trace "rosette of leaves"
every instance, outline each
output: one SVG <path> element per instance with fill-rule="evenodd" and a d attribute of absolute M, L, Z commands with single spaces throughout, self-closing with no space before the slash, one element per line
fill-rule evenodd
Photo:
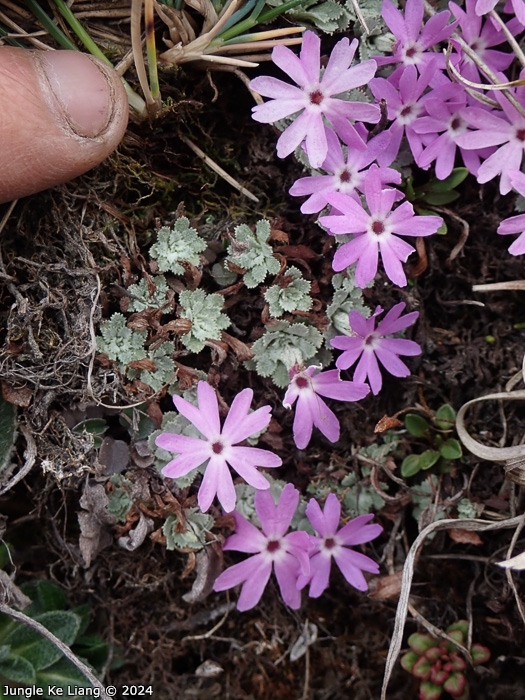
<path fill-rule="evenodd" d="M 144 346 L 147 336 L 147 331 L 143 330 L 134 330 L 127 327 L 125 317 L 120 313 L 114 313 L 110 318 L 101 325 L 100 330 L 101 336 L 97 337 L 97 347 L 100 352 L 108 355 L 109 359 L 117 362 L 121 370 L 124 371 L 130 362 L 137 361 L 144 359 L 146 355 Z"/>
<path fill-rule="evenodd" d="M 194 266 L 198 266 L 200 262 L 200 254 L 206 249 L 207 244 L 198 234 L 197 230 L 191 227 L 186 217 L 179 217 L 171 228 L 166 226 L 160 228 L 157 233 L 157 241 L 150 247 L 149 256 L 156 261 L 159 272 L 171 271 L 174 275 L 184 275 L 184 268 L 181 262 L 187 262 Z"/>
<path fill-rule="evenodd" d="M 279 260 L 274 256 L 272 247 L 267 242 L 270 236 L 271 228 L 269 221 L 263 219 L 258 221 L 254 232 L 247 224 L 242 224 L 234 228 L 234 236 L 232 237 L 226 262 L 229 268 L 236 272 L 242 272 L 245 285 L 249 288 L 253 288 L 262 283 L 268 274 L 277 275 L 281 267 Z"/>
<path fill-rule="evenodd" d="M 431 446 L 419 454 L 411 454 L 405 457 L 401 465 L 401 475 L 406 478 L 435 466 L 442 473 L 447 473 L 451 471 L 454 461 L 459 459 L 462 455 L 461 445 L 457 439 L 451 436 L 455 425 L 455 410 L 448 404 L 444 404 L 437 411 L 430 421 L 417 414 L 408 413 L 404 420 L 406 430 L 410 435 L 424 440 Z"/>
<path fill-rule="evenodd" d="M 285 274 L 280 277 L 277 283 L 269 287 L 263 296 L 269 305 L 269 312 L 271 317 L 278 318 L 286 313 L 294 311 L 308 311 L 312 305 L 312 300 L 310 296 L 311 283 L 303 278 L 299 269 L 295 267 L 290 267 Z"/>
<path fill-rule="evenodd" d="M 159 275 L 155 277 L 153 287 L 148 286 L 148 281 L 144 278 L 140 280 L 137 284 L 130 285 L 127 289 L 131 299 L 127 310 L 131 312 L 140 312 L 146 309 L 159 309 L 165 306 L 168 301 L 168 285 L 164 275 Z"/>
<path fill-rule="evenodd" d="M 289 372 L 295 365 L 299 366 L 307 364 L 314 356 L 323 343 L 323 336 L 315 327 L 300 323 L 290 323 L 286 321 L 278 321 L 274 325 L 266 327 L 265 333 L 250 347 L 255 357 L 244 364 L 249 370 L 254 370 L 262 377 L 271 377 L 273 382 L 279 387 L 284 388 L 289 384 Z"/>
<path fill-rule="evenodd" d="M 64 695 L 67 687 L 91 688 L 91 684 L 72 662 L 65 658 L 62 653 L 52 642 L 45 638 L 36 630 L 23 623 L 12 619 L 4 614 L 0 614 L 0 685 L 17 684 L 31 686 L 42 689 L 41 697 L 50 698 L 49 687 L 63 688 Z M 66 595 L 62 589 L 45 579 L 21 585 L 21 591 L 31 599 L 31 604 L 24 609 L 24 614 L 43 625 L 59 639 L 70 647 L 73 652 L 96 668 L 102 668 L 107 658 L 108 646 L 98 635 L 86 634 L 90 618 L 90 608 L 86 605 L 69 609 Z"/>
<path fill-rule="evenodd" d="M 446 633 L 453 641 L 435 639 L 429 634 L 414 633 L 407 639 L 410 650 L 401 657 L 401 666 L 421 682 L 419 688 L 419 700 L 439 700 L 444 692 L 459 700 L 466 700 L 470 697 L 468 684 L 465 673 L 467 665 L 454 641 L 464 646 L 468 637 L 468 621 L 461 620 L 447 627 Z M 487 662 L 491 656 L 488 648 L 480 644 L 473 644 L 470 650 L 473 665 L 476 666 Z"/>
<path fill-rule="evenodd" d="M 206 534 L 210 531 L 214 524 L 214 520 L 211 515 L 203 513 L 197 508 L 191 508 L 183 512 L 183 519 L 173 514 L 168 515 L 162 527 L 162 532 L 166 540 L 166 548 L 171 551 L 175 550 L 188 551 L 186 550 L 199 551 L 205 546 L 207 539 Z"/>
<path fill-rule="evenodd" d="M 141 381 L 156 391 L 174 378 L 175 366 L 171 356 L 174 350 L 173 344 L 168 342 L 163 343 L 152 351 L 147 351 L 144 346 L 147 336 L 147 331 L 127 328 L 125 317 L 120 313 L 115 313 L 100 327 L 101 337 L 97 337 L 97 347 L 100 352 L 107 354 L 110 360 L 117 362 L 120 370 L 131 378 L 139 376 Z M 127 367 L 131 362 L 142 363 L 141 369 Z"/>
<path fill-rule="evenodd" d="M 181 291 L 178 299 L 182 308 L 179 317 L 187 319 L 191 322 L 191 329 L 181 337 L 181 341 L 186 348 L 192 352 L 197 353 L 204 349 L 206 340 L 219 340 L 221 336 L 221 331 L 229 327 L 231 322 L 227 316 L 221 312 L 224 300 L 220 294 L 207 294 L 201 289 Z"/>

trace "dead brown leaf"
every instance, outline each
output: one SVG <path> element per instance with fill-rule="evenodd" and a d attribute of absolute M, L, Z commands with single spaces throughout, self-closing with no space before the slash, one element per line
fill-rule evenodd
<path fill-rule="evenodd" d="M 448 534 L 453 541 L 457 543 L 468 544 L 479 546 L 483 544 L 483 541 L 477 533 L 473 531 L 470 531 L 459 528 L 451 528 L 447 530 Z"/>

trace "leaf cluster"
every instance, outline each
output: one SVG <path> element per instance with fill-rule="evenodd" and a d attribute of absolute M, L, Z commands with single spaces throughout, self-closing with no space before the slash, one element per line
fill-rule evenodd
<path fill-rule="evenodd" d="M 234 235 L 231 240 L 226 263 L 231 270 L 243 270 L 243 277 L 246 287 L 253 288 L 262 283 L 268 274 L 277 275 L 281 267 L 279 260 L 274 256 L 273 249 L 268 243 L 271 231 L 271 226 L 268 220 L 263 219 L 258 221 L 254 232 L 247 224 L 242 224 L 234 228 Z"/>
<path fill-rule="evenodd" d="M 43 697 L 50 698 L 48 686 L 57 686 L 64 689 L 76 686 L 80 688 L 92 687 L 90 683 L 85 677 L 62 653 L 52 642 L 46 639 L 37 631 L 0 613 L 0 676 L 5 684 L 12 682 L 19 684 L 32 685 L 43 689 Z M 67 597 L 61 588 L 47 580 L 39 580 L 20 586 L 23 593 L 33 601 L 24 611 L 26 615 L 39 622 L 63 642 L 72 648 L 73 652 L 95 667 L 101 668 L 107 659 L 108 645 L 97 635 L 86 635 L 90 617 L 90 609 L 87 604 L 68 610 Z"/>
<path fill-rule="evenodd" d="M 420 681 L 419 696 L 422 700 L 438 700 L 444 692 L 459 700 L 466 700 L 470 697 L 466 674 L 467 664 L 460 654 L 458 644 L 464 646 L 468 643 L 468 621 L 460 620 L 447 627 L 446 632 L 448 639 L 437 639 L 426 633 L 413 633 L 408 639 L 409 650 L 401 657 L 401 667 Z M 476 666 L 487 662 L 490 658 L 489 648 L 477 643 L 471 646 L 470 651 L 473 665 Z"/>
<path fill-rule="evenodd" d="M 261 377 L 271 377 L 273 382 L 278 386 L 284 388 L 289 384 L 289 371 L 295 366 L 301 366 L 306 364 L 312 359 L 323 343 L 323 336 L 315 327 L 300 323 L 290 323 L 286 321 L 278 321 L 273 326 L 267 326 L 264 335 L 252 344 L 252 350 L 254 357 L 245 363 L 246 367 L 255 370 Z"/>
<path fill-rule="evenodd" d="M 444 404 L 436 412 L 430 421 L 417 414 L 409 413 L 405 416 L 404 424 L 408 433 L 417 438 L 421 438 L 431 444 L 429 448 L 418 454 L 411 454 L 405 457 L 401 465 L 401 475 L 405 478 L 411 477 L 421 471 L 425 471 L 434 466 L 442 473 L 449 473 L 452 468 L 452 462 L 461 458 L 462 454 L 461 445 L 457 439 L 451 436 L 455 423 L 455 410 L 448 404 Z"/>

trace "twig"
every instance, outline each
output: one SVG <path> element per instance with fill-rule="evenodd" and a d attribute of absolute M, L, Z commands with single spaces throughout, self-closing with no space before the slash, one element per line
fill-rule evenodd
<path fill-rule="evenodd" d="M 183 135 L 180 135 L 181 140 L 197 155 L 213 170 L 221 177 L 227 181 L 231 185 L 247 197 L 253 202 L 258 203 L 259 199 L 239 183 L 221 167 L 201 150 L 196 144 L 187 137 Z"/>

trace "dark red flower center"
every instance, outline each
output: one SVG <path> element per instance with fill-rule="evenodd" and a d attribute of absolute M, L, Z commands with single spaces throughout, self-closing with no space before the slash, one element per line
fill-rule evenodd
<path fill-rule="evenodd" d="M 405 53 L 406 57 L 411 58 L 413 58 L 418 53 L 418 49 L 415 45 L 408 48 Z"/>
<path fill-rule="evenodd" d="M 401 109 L 400 114 L 400 116 L 405 117 L 407 117 L 411 115 L 413 110 L 413 105 L 406 105 Z"/>
<path fill-rule="evenodd" d="M 221 441 L 217 441 L 213 443 L 212 444 L 212 451 L 216 454 L 220 454 L 223 452 L 224 446 Z"/>
<path fill-rule="evenodd" d="M 374 221 L 372 224 L 371 228 L 373 232 L 374 233 L 378 235 L 384 233 L 385 229 L 384 224 L 380 221 Z"/>
<path fill-rule="evenodd" d="M 456 131 L 460 129 L 463 124 L 463 120 L 458 115 L 454 116 L 452 120 L 451 119 L 450 128 L 454 131 Z"/>
<path fill-rule="evenodd" d="M 320 105 L 323 100 L 323 93 L 319 90 L 314 90 L 314 91 L 310 93 L 309 97 L 310 101 L 311 104 Z"/>
<path fill-rule="evenodd" d="M 304 377 L 300 376 L 295 379 L 295 382 L 298 388 L 303 389 L 307 387 L 309 383 L 308 384 L 308 380 Z"/>
<path fill-rule="evenodd" d="M 525 141 L 525 128 L 522 128 L 517 130 L 516 135 L 517 139 L 521 141 Z"/>
<path fill-rule="evenodd" d="M 269 540 L 267 544 L 267 551 L 271 553 L 275 552 L 280 549 L 280 542 L 276 540 Z"/>
<path fill-rule="evenodd" d="M 329 550 L 334 548 L 335 546 L 335 542 L 333 538 L 326 538 L 324 541 L 324 547 Z"/>
<path fill-rule="evenodd" d="M 347 170 L 343 170 L 340 175 L 340 181 L 343 183 L 350 183 L 352 179 L 352 173 Z"/>

